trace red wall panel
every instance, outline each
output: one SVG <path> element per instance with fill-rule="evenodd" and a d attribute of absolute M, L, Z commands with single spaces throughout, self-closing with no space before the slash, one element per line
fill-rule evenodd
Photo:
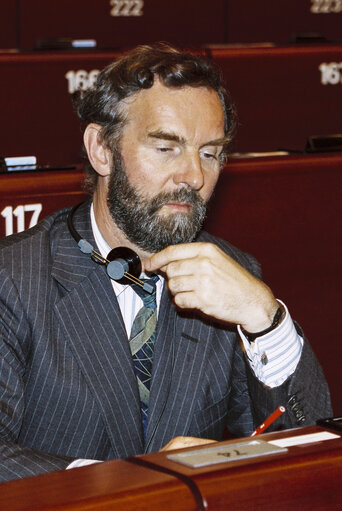
<path fill-rule="evenodd" d="M 17 29 L 18 31 L 17 19 L 16 0 L 2 0 L 0 6 L 0 18 L 1 22 L 0 39 L 0 49 L 13 48 L 17 47 Z"/>

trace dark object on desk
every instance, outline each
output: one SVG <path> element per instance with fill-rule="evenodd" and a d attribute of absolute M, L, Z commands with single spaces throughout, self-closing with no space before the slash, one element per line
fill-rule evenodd
<path fill-rule="evenodd" d="M 338 432 L 342 432 L 342 418 L 341 416 L 339 417 L 334 417 L 322 419 L 320 419 L 315 423 L 320 426 L 338 431 Z"/>
<path fill-rule="evenodd" d="M 306 32 L 308 33 L 304 33 L 292 34 L 290 37 L 290 43 L 293 44 L 298 44 L 302 45 L 309 44 L 325 44 L 331 43 L 331 40 L 330 40 L 320 33 L 312 32 Z"/>
<path fill-rule="evenodd" d="M 72 170 L 76 170 L 76 165 L 62 165 L 64 166 L 58 165 L 43 164 L 33 163 L 35 164 L 26 163 L 11 165 L 6 164 L 6 158 L 0 155 L 0 174 L 4 173 L 21 172 L 43 171 Z"/>
<path fill-rule="evenodd" d="M 312 136 L 308 138 L 306 144 L 305 149 L 305 153 L 311 153 L 334 152 L 342 152 L 342 134 L 334 134 L 336 135 L 318 136 Z"/>
<path fill-rule="evenodd" d="M 7 167 L 6 164 L 5 159 L 4 157 L 0 155 L 0 173 L 5 172 L 7 171 Z"/>

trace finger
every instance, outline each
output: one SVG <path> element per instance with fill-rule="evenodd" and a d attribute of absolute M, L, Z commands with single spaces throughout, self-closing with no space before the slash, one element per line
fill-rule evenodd
<path fill-rule="evenodd" d="M 162 451 L 166 451 L 197 446 L 204 445 L 211 443 L 215 443 L 216 441 L 215 440 L 207 439 L 192 437 L 176 437 L 166 444 L 161 450 Z"/>
<path fill-rule="evenodd" d="M 202 310 L 202 312 L 206 312 L 202 309 L 204 309 L 203 305 L 200 300 L 197 293 L 193 291 L 190 291 L 186 292 L 179 292 L 174 295 L 174 302 L 177 307 L 184 309 L 195 309 Z"/>
<path fill-rule="evenodd" d="M 180 276 L 176 276 L 169 278 L 167 282 L 168 286 L 169 289 L 173 296 L 179 293 L 193 291 L 196 285 L 196 280 L 195 276 L 191 275 L 182 275 Z"/>
<path fill-rule="evenodd" d="M 163 270 L 168 265 L 172 262 L 187 259 L 192 258 L 198 255 L 201 250 L 204 250 L 204 246 L 208 244 L 205 243 L 185 243 L 187 244 L 172 245 L 153 255 L 145 261 L 145 267 L 146 271 L 151 272 L 155 271 L 159 269 Z"/>
<path fill-rule="evenodd" d="M 190 259 L 185 259 L 171 262 L 163 267 L 162 270 L 167 276 L 169 280 L 174 277 L 181 276 L 193 275 L 198 274 L 198 267 L 201 261 L 197 258 L 192 258 Z"/>

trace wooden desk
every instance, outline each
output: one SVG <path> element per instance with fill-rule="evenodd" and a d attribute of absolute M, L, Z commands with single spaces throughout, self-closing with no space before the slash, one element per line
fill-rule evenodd
<path fill-rule="evenodd" d="M 153 464 L 154 469 L 139 466 L 127 461 L 113 461 L 68 471 L 63 471 L 7 483 L 0 485 L 0 508 L 7 511 L 49 511 L 61 509 L 65 511 L 104 511 L 116 509 L 128 511 L 138 510 L 159 511 L 163 509 L 180 511 L 200 509 L 191 490 L 179 477 L 189 478 L 207 503 L 207 510 L 271 511 L 308 510 L 340 510 L 342 505 L 342 440 L 339 438 L 287 448 L 289 452 L 195 469 L 167 460 L 167 453 L 157 453 L 140 457 L 141 461 Z M 262 435 L 261 439 L 268 440 L 325 431 L 318 426 Z M 170 475 L 159 472 L 161 468 L 174 471 L 176 475 Z M 220 443 L 228 447 L 237 440 Z"/>
<path fill-rule="evenodd" d="M 34 225 L 44 217 L 61 208 L 76 204 L 84 200 L 88 196 L 82 189 L 83 175 L 82 166 L 72 164 L 69 168 L 49 170 L 0 173 L 0 237 L 22 231 Z"/>

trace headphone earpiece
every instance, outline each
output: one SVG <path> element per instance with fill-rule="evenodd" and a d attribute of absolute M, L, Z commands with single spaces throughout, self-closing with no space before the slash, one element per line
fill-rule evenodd
<path fill-rule="evenodd" d="M 125 273 L 132 275 L 137 278 L 139 278 L 141 271 L 141 262 L 139 256 L 132 250 L 127 247 L 118 247 L 111 250 L 107 256 L 107 260 L 110 262 L 106 266 L 106 271 L 110 278 L 122 284 L 130 284 L 131 282 L 125 277 Z"/>

